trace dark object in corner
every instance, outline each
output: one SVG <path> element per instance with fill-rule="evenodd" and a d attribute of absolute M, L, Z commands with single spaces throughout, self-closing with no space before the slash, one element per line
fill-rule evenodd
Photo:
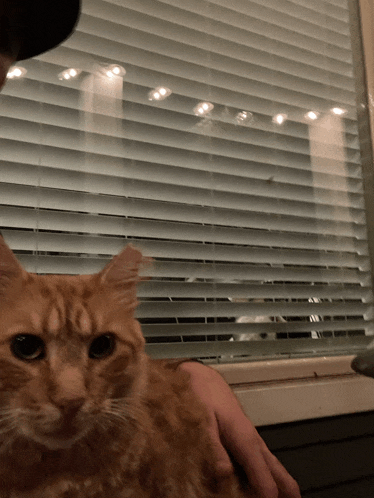
<path fill-rule="evenodd" d="M 0 0 L 0 53 L 7 55 L 18 61 L 30 58 L 56 47 L 72 34 L 80 14 L 80 0 Z"/>
<path fill-rule="evenodd" d="M 370 377 L 374 377 L 374 349 L 370 349 L 362 353 L 361 353 L 352 360 L 351 364 L 351 368 L 358 373 Z"/>

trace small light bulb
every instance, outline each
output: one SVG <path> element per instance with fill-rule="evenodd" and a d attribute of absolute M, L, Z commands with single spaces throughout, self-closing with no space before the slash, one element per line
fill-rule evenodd
<path fill-rule="evenodd" d="M 23 76 L 27 73 L 27 70 L 25 68 L 16 66 L 17 67 L 13 67 L 8 71 L 7 76 L 8 79 L 19 78 Z"/>
<path fill-rule="evenodd" d="M 77 77 L 82 71 L 83 70 L 72 68 L 68 68 L 70 69 L 67 69 L 58 74 L 58 78 L 61 80 L 69 80 L 69 79 Z"/>
<path fill-rule="evenodd" d="M 238 124 L 242 125 L 246 124 L 250 124 L 253 123 L 254 119 L 252 112 L 242 111 L 236 114 L 235 119 L 237 123 Z"/>
<path fill-rule="evenodd" d="M 287 118 L 287 115 L 285 114 L 278 114 L 273 117 L 273 122 L 279 125 L 283 124 Z"/>
<path fill-rule="evenodd" d="M 338 107 L 334 108 L 333 107 L 332 112 L 337 115 L 341 115 L 345 113 L 347 111 L 343 110 L 345 109 L 337 108 Z"/>
<path fill-rule="evenodd" d="M 305 117 L 312 120 L 316 120 L 318 117 L 318 113 L 312 111 L 308 111 L 310 112 L 306 113 Z"/>
<path fill-rule="evenodd" d="M 156 87 L 148 93 L 148 96 L 149 100 L 163 100 L 170 96 L 172 92 L 169 88 L 165 87 Z"/>
<path fill-rule="evenodd" d="M 121 76 L 123 77 L 126 73 L 126 72 L 125 68 L 118 64 L 109 64 L 111 65 L 106 65 L 101 67 L 100 71 L 105 75 L 110 78 L 111 78 L 116 75 L 117 76 Z"/>
<path fill-rule="evenodd" d="M 199 102 L 193 109 L 193 111 L 195 115 L 205 115 L 209 113 L 209 112 L 213 110 L 214 106 L 212 103 L 208 102 Z"/>

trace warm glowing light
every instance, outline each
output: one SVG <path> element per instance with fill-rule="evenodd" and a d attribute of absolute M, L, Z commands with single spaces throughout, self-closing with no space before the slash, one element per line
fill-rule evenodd
<path fill-rule="evenodd" d="M 249 123 L 253 121 L 253 115 L 251 112 L 245 111 L 241 111 L 236 114 L 235 119 L 238 124 L 245 124 Z"/>
<path fill-rule="evenodd" d="M 280 125 L 284 123 L 287 119 L 287 115 L 285 114 L 278 114 L 274 116 L 272 121 L 277 124 Z"/>
<path fill-rule="evenodd" d="M 59 73 L 58 78 L 61 80 L 69 80 L 78 76 L 81 72 L 81 70 L 80 69 L 70 68 Z"/>
<path fill-rule="evenodd" d="M 157 101 L 163 100 L 170 96 L 172 92 L 169 88 L 165 87 L 156 87 L 155 89 L 151 90 L 148 94 L 149 101 L 150 100 L 159 100 Z"/>
<path fill-rule="evenodd" d="M 104 73 L 107 77 L 111 78 L 115 76 L 123 76 L 126 74 L 126 70 L 121 66 L 117 64 L 112 64 L 103 68 Z"/>
<path fill-rule="evenodd" d="M 7 78 L 10 79 L 23 77 L 27 72 L 28 71 L 24 68 L 19 66 L 11 67 L 7 74 Z"/>
<path fill-rule="evenodd" d="M 318 118 L 319 114 L 319 113 L 313 111 L 309 111 L 309 112 L 305 114 L 305 117 L 311 120 L 316 120 Z"/>
<path fill-rule="evenodd" d="M 213 111 L 214 106 L 212 103 L 208 102 L 200 102 L 195 106 L 193 110 L 195 115 L 201 116 L 204 115 L 208 114 L 212 109 Z"/>
<path fill-rule="evenodd" d="M 332 109 L 332 112 L 337 115 L 342 115 L 346 113 L 346 110 L 345 110 L 341 108 L 336 107 Z"/>

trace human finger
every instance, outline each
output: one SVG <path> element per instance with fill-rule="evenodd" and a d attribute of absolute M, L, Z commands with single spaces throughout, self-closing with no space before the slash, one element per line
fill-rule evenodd
<path fill-rule="evenodd" d="M 219 429 L 216 417 L 213 412 L 212 414 L 209 414 L 209 421 L 208 432 L 210 439 L 214 455 L 214 464 L 217 474 L 223 477 L 229 476 L 234 472 L 234 468 L 230 458 L 220 439 Z"/>
<path fill-rule="evenodd" d="M 282 464 L 275 455 L 270 452 L 264 443 L 263 455 L 266 462 L 275 482 L 276 482 L 279 492 L 279 498 L 301 498 L 300 490 L 299 486 L 296 481 L 288 472 Z"/>
<path fill-rule="evenodd" d="M 257 498 L 279 498 L 277 485 L 265 459 L 259 443 L 259 436 L 255 428 L 243 414 L 243 417 L 232 422 L 235 430 L 231 426 L 231 422 L 228 426 L 227 423 L 219 423 L 220 430 L 224 445 L 230 452 L 235 460 L 241 467 L 246 475 L 248 481 L 250 497 Z"/>

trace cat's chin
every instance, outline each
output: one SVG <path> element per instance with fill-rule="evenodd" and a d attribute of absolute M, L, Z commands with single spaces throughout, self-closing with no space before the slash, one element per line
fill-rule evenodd
<path fill-rule="evenodd" d="M 68 434 L 61 432 L 43 434 L 39 434 L 32 431 L 24 434 L 28 439 L 33 441 L 45 447 L 49 450 L 58 450 L 69 449 L 76 443 L 82 439 L 87 433 L 88 429 L 75 433 Z"/>

